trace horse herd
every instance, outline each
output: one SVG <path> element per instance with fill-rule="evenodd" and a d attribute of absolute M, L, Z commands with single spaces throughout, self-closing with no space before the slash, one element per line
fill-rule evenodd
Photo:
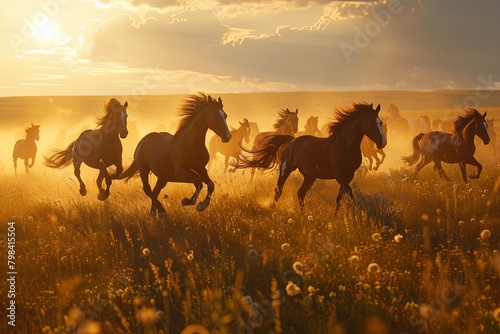
<path fill-rule="evenodd" d="M 197 211 L 202 211 L 209 205 L 214 186 L 207 169 L 216 153 L 220 151 L 225 157 L 225 171 L 246 168 L 252 168 L 252 179 L 256 169 L 278 169 L 279 175 L 274 194 L 275 202 L 280 198 L 284 184 L 291 173 L 298 169 L 303 176 L 303 182 L 298 192 L 299 205 L 303 209 L 306 193 L 317 179 L 334 179 L 341 185 L 335 202 L 337 211 L 344 195 L 354 198 L 350 184 L 365 155 L 370 160 L 370 169 L 375 159 L 375 171 L 386 156 L 383 149 L 386 145 L 388 128 L 396 133 L 409 130 L 409 126 L 419 126 L 420 120 L 413 125 L 402 117 L 396 107 L 391 104 L 387 120 L 379 117 L 380 105 L 354 102 L 352 106 L 335 109 L 335 120 L 319 130 L 317 117 L 309 117 L 304 131 L 298 133 L 298 110 L 281 109 L 274 125 L 274 131 L 257 133 L 251 149 L 244 148 L 242 142 L 250 143 L 250 134 L 254 125 L 246 119 L 238 123 L 240 128 L 230 129 L 226 121 L 227 116 L 221 98 L 215 99 L 203 93 L 188 96 L 180 109 L 180 121 L 176 133 L 152 132 L 143 137 L 137 145 L 131 165 L 125 171 L 122 164 L 122 139 L 127 137 L 127 101 L 123 105 L 112 97 L 104 106 L 104 113 L 98 120 L 96 129 L 83 131 L 67 148 L 53 151 L 50 156 L 44 156 L 44 165 L 53 168 L 62 168 L 72 163 L 82 196 L 88 193 L 80 175 L 80 168 L 82 163 L 99 170 L 97 181 L 99 201 L 108 199 L 112 179 L 127 180 L 139 174 L 145 194 L 151 199 L 151 215 L 166 216 L 165 209 L 157 197 L 168 182 L 192 183 L 195 187 L 194 193 L 181 201 L 182 205 L 196 205 Z M 428 163 L 433 162 L 435 170 L 443 180 L 450 181 L 442 168 L 441 162 L 458 164 L 464 180 L 479 178 L 483 167 L 474 157 L 475 150 L 474 137 L 479 137 L 485 145 L 490 142 L 486 112 L 482 115 L 475 109 L 467 109 L 451 123 L 451 131 L 424 131 L 411 140 L 413 150 L 412 155 L 401 158 L 408 166 L 416 165 L 414 176 Z M 39 139 L 40 125 L 33 125 L 26 130 L 26 138 L 16 142 L 13 153 L 14 167 L 17 168 L 17 158 L 24 159 L 26 171 L 33 166 L 37 149 L 35 141 Z M 198 203 L 198 197 L 204 183 L 208 190 L 205 198 Z M 475 165 L 478 170 L 467 177 L 466 164 Z M 207 150 L 205 139 L 208 128 L 216 134 L 210 139 Z M 149 183 L 149 173 L 156 175 L 157 181 L 153 188 Z M 108 167 L 115 165 L 115 174 L 108 174 Z M 106 187 L 101 186 L 104 179 Z"/>

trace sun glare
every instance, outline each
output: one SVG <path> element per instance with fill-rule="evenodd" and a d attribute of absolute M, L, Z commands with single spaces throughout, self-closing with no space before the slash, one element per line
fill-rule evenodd
<path fill-rule="evenodd" d="M 50 21 L 43 26 L 38 28 L 37 39 L 41 41 L 46 42 L 53 40 L 54 40 L 58 32 L 58 28 L 56 24 L 54 22 Z"/>

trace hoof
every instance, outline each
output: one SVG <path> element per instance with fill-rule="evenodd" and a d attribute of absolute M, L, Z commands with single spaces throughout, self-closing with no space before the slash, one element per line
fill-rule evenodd
<path fill-rule="evenodd" d="M 191 199 L 185 198 L 183 200 L 182 198 L 181 204 L 184 206 L 193 205 L 195 204 Z"/>
<path fill-rule="evenodd" d="M 199 203 L 198 204 L 196 208 L 198 209 L 196 210 L 200 212 L 202 211 L 208 207 L 209 203 L 201 202 Z"/>
<path fill-rule="evenodd" d="M 104 192 L 100 192 L 98 196 L 97 197 L 98 200 L 102 201 L 106 200 L 109 196 L 109 193 Z"/>
<path fill-rule="evenodd" d="M 80 192 L 79 190 L 81 196 L 85 196 L 87 193 L 87 192 L 86 188 L 80 188 Z"/>

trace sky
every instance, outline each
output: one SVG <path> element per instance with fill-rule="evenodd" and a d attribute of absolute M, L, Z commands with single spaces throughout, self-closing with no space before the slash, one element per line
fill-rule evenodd
<path fill-rule="evenodd" d="M 500 0 L 389 0 L 379 1 L 263 0 L 17 0 L 2 3 L 0 55 L 0 96 L 49 95 L 112 95 L 184 94 L 198 91 L 228 93 L 301 91 L 415 90 L 500 88 Z"/>

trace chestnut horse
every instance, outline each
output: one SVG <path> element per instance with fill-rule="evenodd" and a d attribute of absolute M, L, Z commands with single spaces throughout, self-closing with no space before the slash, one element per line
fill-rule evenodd
<path fill-rule="evenodd" d="M 74 169 L 74 173 L 78 180 L 80 185 L 80 194 L 84 197 L 87 193 L 86 187 L 80 176 L 80 169 L 82 162 L 93 169 L 99 169 L 99 174 L 96 181 L 99 192 L 97 197 L 100 201 L 109 198 L 109 189 L 113 179 L 120 175 L 123 170 L 122 161 L 122 145 L 120 138 L 126 138 L 128 134 L 127 125 L 127 113 L 128 101 L 123 106 L 117 99 L 111 98 L 104 106 L 104 114 L 97 119 L 98 128 L 94 130 L 84 130 L 66 149 L 60 150 L 54 150 L 53 154 L 49 157 L 45 157 L 45 165 L 52 168 L 63 168 L 73 162 Z M 115 173 L 111 176 L 106 169 L 113 165 L 116 167 Z M 104 178 L 106 185 L 106 189 L 103 189 L 102 184 Z"/>
<path fill-rule="evenodd" d="M 433 131 L 425 134 L 421 133 L 412 140 L 413 151 L 411 155 L 406 157 L 401 157 L 405 164 L 411 166 L 416 165 L 416 169 L 413 177 L 416 178 L 417 174 L 423 167 L 431 162 L 434 162 L 434 169 L 443 180 L 450 182 L 442 167 L 441 162 L 458 164 L 464 181 L 468 183 L 466 168 L 466 163 L 477 167 L 477 172 L 468 176 L 472 179 L 478 179 L 482 170 L 482 165 L 473 157 L 476 149 L 474 139 L 476 135 L 483 140 L 485 145 L 489 143 L 490 139 L 487 128 L 486 115 L 486 111 L 483 116 L 475 109 L 470 108 L 465 110 L 465 114 L 457 118 L 453 124 L 452 132 Z"/>
<path fill-rule="evenodd" d="M 25 170 L 26 173 L 29 173 L 29 168 L 33 168 L 35 160 L 37 151 L 37 147 L 36 143 L 39 139 L 39 131 L 40 125 L 35 125 L 31 124 L 31 127 L 25 130 L 26 135 L 26 139 L 21 139 L 16 142 L 14 146 L 13 155 L 13 160 L 15 171 L 16 176 L 17 174 L 17 159 L 19 158 L 24 160 Z M 31 163 L 28 161 L 31 157 Z"/>
<path fill-rule="evenodd" d="M 185 198 L 181 201 L 181 205 L 195 205 L 204 182 L 207 186 L 208 191 L 205 199 L 197 205 L 197 210 L 202 211 L 209 205 L 211 196 L 214 190 L 214 182 L 210 179 L 206 167 L 210 156 L 205 144 L 205 137 L 209 128 L 221 138 L 222 142 L 227 143 L 232 137 L 226 122 L 227 115 L 224 110 L 221 98 L 217 100 L 200 92 L 198 95 L 191 95 L 184 104 L 181 109 L 182 118 L 177 131 L 173 135 L 166 132 L 152 132 L 143 137 L 135 149 L 134 160 L 130 167 L 117 178 L 129 180 L 139 171 L 143 186 L 144 193 L 152 200 L 150 215 L 155 216 L 158 211 L 159 216 L 166 218 L 166 211 L 158 199 L 158 195 L 168 182 L 192 183 L 195 187 L 195 191 L 191 198 Z M 157 176 L 157 181 L 153 191 L 149 185 L 148 178 L 150 171 Z"/>
<path fill-rule="evenodd" d="M 380 166 L 384 161 L 386 157 L 386 154 L 383 149 L 379 149 L 375 143 L 367 137 L 365 136 L 362 140 L 360 147 L 361 147 L 361 151 L 363 156 L 368 159 L 369 164 L 368 168 L 371 172 L 371 170 L 377 171 Z M 388 130 L 387 127 L 387 123 L 384 122 L 382 125 L 382 130 L 386 139 Z M 375 166 L 372 165 L 375 159 Z M 379 155 L 381 156 L 379 159 Z M 381 120 L 385 121 L 384 119 Z"/>
<path fill-rule="evenodd" d="M 336 210 L 339 209 L 341 200 L 344 194 L 348 194 L 353 199 L 352 189 L 349 184 L 352 180 L 355 172 L 361 164 L 362 160 L 360 145 L 362 139 L 366 134 L 380 149 L 386 146 L 386 139 L 382 130 L 382 121 L 379 117 L 380 105 L 373 109 L 373 104 L 358 103 L 349 108 L 337 109 L 335 113 L 336 120 L 329 125 L 329 138 L 320 138 L 308 135 L 295 138 L 289 135 L 271 135 L 264 138 L 258 148 L 249 152 L 252 156 L 242 155 L 242 161 L 235 167 L 242 168 L 254 168 L 275 169 L 279 164 L 279 176 L 273 200 L 278 201 L 282 193 L 282 189 L 288 177 L 294 170 L 299 169 L 304 178 L 303 183 L 298 192 L 298 199 L 301 210 L 304 206 L 304 198 L 316 179 L 335 179 L 341 185 L 336 201 Z"/>

